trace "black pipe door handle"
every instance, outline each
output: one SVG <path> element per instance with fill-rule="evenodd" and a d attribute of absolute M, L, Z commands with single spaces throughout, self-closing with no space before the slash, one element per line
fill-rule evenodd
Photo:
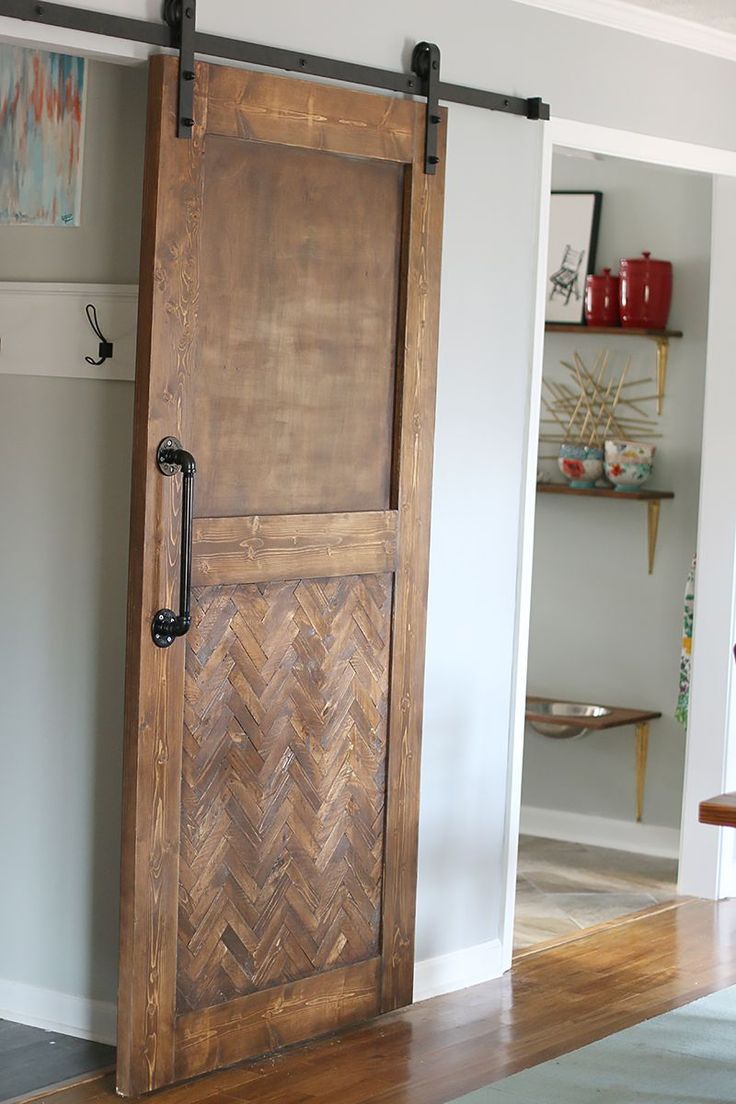
<path fill-rule="evenodd" d="M 182 477 L 182 529 L 180 559 L 180 573 L 179 614 L 167 608 L 160 609 L 154 616 L 151 629 L 154 643 L 161 648 L 168 648 L 176 638 L 184 636 L 189 630 L 191 623 L 190 603 L 191 593 L 193 520 L 193 494 L 196 465 L 193 455 L 182 448 L 181 444 L 174 436 L 162 439 L 157 450 L 156 461 L 160 472 L 168 478 L 181 471 Z"/>

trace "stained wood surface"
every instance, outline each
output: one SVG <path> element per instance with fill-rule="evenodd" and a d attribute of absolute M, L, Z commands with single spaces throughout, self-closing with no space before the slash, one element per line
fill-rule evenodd
<path fill-rule="evenodd" d="M 420 766 L 429 557 L 430 516 L 436 393 L 436 371 L 440 283 L 444 178 L 424 174 L 424 138 L 422 125 L 415 127 L 412 171 L 405 176 L 403 268 L 400 329 L 403 339 L 400 346 L 399 397 L 396 410 L 395 494 L 400 516 L 399 565 L 396 578 L 389 731 L 386 831 L 382 945 L 382 1011 L 388 1011 L 411 1002 L 413 990 Z M 437 153 L 444 168 L 446 157 L 446 126 L 440 128 Z M 446 111 L 441 109 L 442 121 L 446 121 Z"/>
<path fill-rule="evenodd" d="M 175 139 L 176 59 L 152 60 L 134 472 L 121 947 L 118 1089 L 130 1096 L 406 1004 L 412 996 L 420 748 L 444 160 L 436 177 L 423 174 L 424 112 L 421 104 L 198 64 L 195 140 Z M 163 478 L 154 465 L 158 441 L 174 433 L 196 457 L 193 622 L 189 635 L 161 651 L 150 640 L 150 620 L 156 609 L 177 606 L 181 480 Z"/>
<path fill-rule="evenodd" d="M 683 332 L 678 330 L 663 330 L 623 327 L 601 327 L 556 323 L 545 323 L 545 332 L 610 335 L 657 338 L 679 338 L 683 337 Z"/>
<path fill-rule="evenodd" d="M 537 721 L 547 724 L 557 724 L 563 726 L 579 722 L 587 728 L 594 730 L 604 730 L 629 725 L 637 725 L 662 717 L 661 712 L 616 706 L 595 702 L 571 702 L 567 704 L 595 704 L 611 710 L 610 714 L 602 717 L 555 717 L 534 710 L 535 703 L 546 702 L 560 702 L 561 698 L 548 698 L 536 696 L 527 696 L 525 717 L 529 721 Z"/>
<path fill-rule="evenodd" d="M 393 97 L 369 94 L 310 82 L 215 66 L 211 68 L 208 129 L 212 134 L 267 143 L 278 143 L 378 161 L 412 163 L 416 134 L 416 104 Z"/>
<path fill-rule="evenodd" d="M 699 819 L 701 823 L 721 826 L 736 827 L 736 791 L 719 795 L 701 802 L 699 806 Z"/>
<path fill-rule="evenodd" d="M 199 465 L 195 510 L 200 517 L 386 510 L 390 505 L 397 340 L 397 302 L 400 273 L 403 166 L 392 162 L 360 160 L 282 144 L 239 141 L 208 135 L 203 210 L 200 305 L 202 344 L 191 399 L 197 413 L 188 445 L 197 457 L 216 457 L 216 463 Z M 305 119 L 298 121 L 304 137 L 313 138 Z"/>
<path fill-rule="evenodd" d="M 200 210 L 203 126 L 186 142 L 176 139 L 177 93 L 174 59 L 157 56 L 150 60 L 148 127 L 146 141 L 133 443 L 124 737 L 119 987 L 118 992 L 118 1075 L 121 1092 L 134 1096 L 174 1077 L 174 1028 L 176 980 L 176 921 L 178 894 L 179 797 L 183 719 L 184 648 L 162 650 L 151 646 L 151 619 L 157 608 L 177 606 L 181 495 L 177 479 L 162 479 L 155 462 L 157 447 L 165 435 L 188 436 L 185 395 L 197 352 L 198 240 L 201 225 Z M 195 98 L 196 117 L 206 125 L 208 67 L 198 65 Z"/>
<path fill-rule="evenodd" d="M 521 959 L 505 977 L 422 1003 L 331 1038 L 293 1049 L 267 1061 L 254 1061 L 160 1093 L 161 1104 L 358 1104 L 440 1104 L 554 1057 L 736 983 L 736 901 L 687 901 L 677 907 L 581 937 L 572 942 Z M 113 1079 L 56 1093 L 53 1104 L 113 1104 Z"/>
<path fill-rule="evenodd" d="M 285 579 L 391 572 L 396 568 L 397 548 L 398 510 L 378 512 L 241 517 L 199 518 L 195 520 L 193 536 L 193 581 L 195 586 L 205 585 L 213 578 L 224 584 Z"/>
<path fill-rule="evenodd" d="M 375 957 L 356 964 L 321 973 L 318 978 L 307 978 L 258 992 L 254 997 L 242 998 L 226 1006 L 216 1006 L 181 1016 L 177 1024 L 177 1077 L 182 1078 L 237 1062 L 244 1052 L 256 1054 L 269 1053 L 295 1043 L 327 1034 L 347 1025 L 369 1019 L 380 1012 L 380 957 Z"/>
<path fill-rule="evenodd" d="M 388 575 L 199 588 L 193 592 L 193 619 L 187 656 L 179 899 L 178 1008 L 180 1013 L 221 1005 L 240 997 L 372 958 L 378 954 L 382 881 L 389 663 L 393 577 Z"/>
<path fill-rule="evenodd" d="M 548 483 L 537 483 L 537 493 L 544 494 L 566 495 L 646 501 L 672 499 L 674 498 L 674 492 L 645 489 L 633 491 L 619 491 L 612 488 L 603 487 L 583 488 L 574 488 L 564 484 Z"/>

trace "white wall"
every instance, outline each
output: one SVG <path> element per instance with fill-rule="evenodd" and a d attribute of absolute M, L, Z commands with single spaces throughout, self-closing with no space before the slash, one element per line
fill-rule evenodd
<path fill-rule="evenodd" d="M 418 944 L 420 958 L 492 943 L 500 936 L 504 888 L 504 835 L 520 524 L 535 293 L 531 268 L 537 225 L 541 126 L 476 110 L 451 107 L 441 332 L 438 425 L 421 826 Z M 407 66 L 413 44 L 422 38 L 440 42 L 446 80 L 547 98 L 557 115 L 732 149 L 736 142 L 736 121 L 731 108 L 736 92 L 736 69 L 730 63 L 505 1 L 379 0 L 369 5 L 352 0 L 292 0 L 256 7 L 233 0 L 208 0 L 199 8 L 200 29 L 388 67 Z M 158 0 L 79 0 L 82 6 L 158 20 Z M 30 27 L 5 20 L 0 31 L 28 37 Z M 32 33 L 60 41 L 52 29 L 34 28 Z"/>
<path fill-rule="evenodd" d="M 57 995 L 112 1001 L 116 987 L 123 675 L 133 385 L 124 382 L 0 375 L 0 560 L 3 583 L 0 629 L 0 749 L 0 886 L 0 1013 L 79 1026 L 91 1009 Z M 0 280 L 137 283 L 146 75 L 140 70 L 94 63 L 90 68 L 87 135 L 80 228 L 0 227 Z M 108 1034 L 109 1020 L 91 1023 L 92 1032 Z"/>
<path fill-rule="evenodd" d="M 651 485 L 676 492 L 674 502 L 663 502 L 654 575 L 646 574 L 646 511 L 643 505 L 540 496 L 537 507 L 529 668 L 530 692 L 660 710 L 664 717 L 652 725 L 644 820 L 647 825 L 679 826 L 684 764 L 685 732 L 673 717 L 677 696 L 684 583 L 696 545 L 709 285 L 711 178 L 618 159 L 591 160 L 557 154 L 553 163 L 553 188 L 565 190 L 594 189 L 603 192 L 597 271 L 606 265 L 617 271 L 620 256 L 638 255 L 643 248 L 673 261 L 675 276 L 670 325 L 685 332 L 670 348 L 667 394 L 657 430 L 661 435 Z M 525 749 L 522 804 L 629 821 L 634 817 L 634 729 L 616 729 L 573 742 L 545 739 L 528 728 Z M 570 381 L 560 362 L 577 350 L 590 367 L 601 349 L 611 349 L 611 370 L 620 372 L 631 353 L 630 380 L 654 375 L 655 351 L 653 342 L 550 334 L 545 339 L 545 378 Z M 562 483 L 555 461 L 542 461 L 545 477 Z M 542 443 L 540 453 L 553 454 L 557 446 Z M 639 389 L 639 394 L 653 393 L 654 384 Z"/>

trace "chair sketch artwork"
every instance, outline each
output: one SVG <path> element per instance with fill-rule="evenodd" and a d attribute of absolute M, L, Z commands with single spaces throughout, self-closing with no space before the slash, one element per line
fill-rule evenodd
<path fill-rule="evenodd" d="M 569 304 L 572 294 L 578 302 L 581 298 L 579 276 L 586 250 L 574 250 L 568 243 L 564 250 L 562 261 L 559 268 L 550 275 L 549 279 L 552 286 L 549 296 L 550 303 L 557 296 L 564 300 L 565 305 Z"/>

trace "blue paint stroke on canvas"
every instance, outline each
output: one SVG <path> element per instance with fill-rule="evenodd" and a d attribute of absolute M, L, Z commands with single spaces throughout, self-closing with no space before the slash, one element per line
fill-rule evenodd
<path fill-rule="evenodd" d="M 0 224 L 30 224 L 52 226 L 73 226 L 79 224 L 79 214 L 85 94 L 85 62 L 82 58 L 8 45 L 0 43 Z"/>

